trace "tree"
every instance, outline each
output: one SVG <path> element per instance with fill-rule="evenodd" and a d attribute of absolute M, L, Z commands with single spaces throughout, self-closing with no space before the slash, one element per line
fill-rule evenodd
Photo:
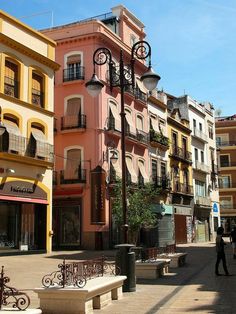
<path fill-rule="evenodd" d="M 146 227 L 152 227 L 157 223 L 157 219 L 155 214 L 151 211 L 151 207 L 153 203 L 153 200 L 159 192 L 150 182 L 141 186 L 136 187 L 130 186 L 127 187 L 127 219 L 129 227 L 129 242 L 137 244 L 138 236 L 141 228 Z M 123 224 L 123 214 L 122 201 L 121 197 L 122 191 L 121 181 L 119 180 L 115 185 L 112 195 L 112 206 L 113 218 L 116 224 L 120 229 Z"/>

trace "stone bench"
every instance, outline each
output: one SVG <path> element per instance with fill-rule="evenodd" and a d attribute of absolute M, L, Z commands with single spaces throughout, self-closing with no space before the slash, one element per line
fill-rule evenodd
<path fill-rule="evenodd" d="M 167 258 L 171 260 L 169 266 L 171 268 L 175 268 L 179 267 L 184 266 L 186 261 L 187 253 L 175 253 L 171 254 L 171 253 L 169 254 L 162 254 L 157 256 L 157 261 L 159 258 L 159 260 L 163 259 L 167 259 Z"/>
<path fill-rule="evenodd" d="M 143 262 L 139 261 L 136 261 L 135 266 L 136 273 L 136 277 L 139 279 L 156 279 L 162 276 L 166 273 L 168 272 L 168 267 L 171 260 L 169 259 L 164 259 L 166 260 L 160 259 L 159 260 L 147 261 Z"/>
<path fill-rule="evenodd" d="M 42 310 L 43 314 L 78 314 L 93 313 L 93 309 L 100 309 L 105 306 L 110 304 L 112 300 L 117 300 L 121 298 L 123 293 L 122 290 L 123 283 L 127 276 L 112 276 L 108 277 L 102 276 L 104 277 L 97 277 L 87 281 L 86 286 L 82 288 L 74 287 L 69 287 L 61 288 L 57 287 L 43 288 L 38 288 L 34 289 L 34 292 L 37 293 L 40 301 L 40 307 Z"/>

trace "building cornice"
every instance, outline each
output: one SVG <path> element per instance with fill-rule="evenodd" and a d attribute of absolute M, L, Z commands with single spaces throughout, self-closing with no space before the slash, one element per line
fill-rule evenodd
<path fill-rule="evenodd" d="M 182 130 L 184 132 L 188 134 L 191 134 L 192 130 L 187 127 L 183 125 L 171 117 L 168 116 L 167 119 L 167 124 L 171 124 Z"/>
<path fill-rule="evenodd" d="M 38 53 L 31 49 L 1 33 L 0 35 L 0 39 L 1 43 L 29 57 L 47 66 L 55 71 L 59 69 L 60 67 L 60 65 L 48 58 Z"/>

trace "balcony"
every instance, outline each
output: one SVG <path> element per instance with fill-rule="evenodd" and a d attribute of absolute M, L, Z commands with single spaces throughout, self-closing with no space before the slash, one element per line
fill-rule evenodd
<path fill-rule="evenodd" d="M 236 188 L 236 182 L 232 181 L 234 182 L 222 182 L 220 179 L 219 181 L 219 188 L 222 189 L 227 189 Z"/>
<path fill-rule="evenodd" d="M 193 186 L 185 184 L 179 182 L 175 182 L 172 187 L 172 193 L 178 193 L 188 195 L 193 195 Z"/>
<path fill-rule="evenodd" d="M 142 143 L 147 145 L 149 142 L 149 137 L 148 133 L 145 132 L 140 130 L 137 130 L 137 134 L 136 137 L 138 141 Z"/>
<path fill-rule="evenodd" d="M 182 161 L 186 162 L 191 164 L 192 162 L 192 156 L 191 152 L 189 152 L 185 150 L 180 147 L 173 145 L 171 147 L 170 156 Z"/>
<path fill-rule="evenodd" d="M 161 133 L 156 132 L 155 130 L 151 129 L 149 135 L 150 133 L 150 145 L 154 147 L 158 147 L 164 150 L 167 150 L 169 147 L 169 141 L 168 137 L 165 136 Z"/>
<path fill-rule="evenodd" d="M 143 92 L 138 88 L 135 88 L 134 93 L 135 99 L 140 100 L 145 103 L 147 102 L 147 94 Z"/>
<path fill-rule="evenodd" d="M 0 135 L 0 152 L 5 153 L 7 153 L 11 155 L 16 155 L 20 156 L 31 157 L 35 159 L 46 161 L 52 163 L 54 159 L 53 149 L 53 145 L 43 142 L 37 141 L 13 134 L 6 131 L 6 133 L 5 131 L 1 137 Z"/>
<path fill-rule="evenodd" d="M 193 165 L 193 167 L 194 169 L 205 173 L 209 173 L 210 171 L 210 167 L 203 163 L 198 161 L 195 161 Z"/>
<path fill-rule="evenodd" d="M 84 78 L 85 68 L 82 66 L 80 66 L 75 69 L 68 68 L 63 70 L 63 82 L 65 82 L 77 80 L 84 80 Z"/>
<path fill-rule="evenodd" d="M 222 141 L 217 141 L 217 145 L 218 147 L 231 146 L 235 146 L 236 145 L 236 141 L 224 141 L 220 142 Z"/>
<path fill-rule="evenodd" d="M 77 173 L 63 170 L 60 171 L 60 184 L 73 184 L 86 183 L 86 169 L 80 169 L 76 172 Z"/>
<path fill-rule="evenodd" d="M 163 177 L 157 176 L 152 176 L 152 181 L 153 183 L 155 188 L 159 188 L 165 190 L 169 190 L 170 188 L 170 181 L 168 177 L 166 176 L 161 176 Z"/>
<path fill-rule="evenodd" d="M 68 115 L 61 117 L 61 130 L 79 129 L 86 129 L 86 115 L 82 114 L 78 114 L 80 115 Z"/>
<path fill-rule="evenodd" d="M 111 116 L 110 116 L 107 121 L 107 131 L 111 131 L 113 134 L 113 132 L 117 132 L 121 133 L 121 132 L 117 127 L 116 122 L 115 124 L 115 119 Z"/>
<path fill-rule="evenodd" d="M 230 203 L 226 204 L 220 204 L 220 206 L 221 210 L 234 209 L 236 209 L 236 204 Z"/>
<path fill-rule="evenodd" d="M 208 142 L 208 137 L 205 133 L 200 130 L 196 128 L 194 128 L 193 131 L 192 135 L 196 137 L 200 140 L 206 142 Z"/>
<path fill-rule="evenodd" d="M 18 98 L 19 96 L 19 90 L 18 85 L 19 87 L 19 83 L 18 81 L 13 79 L 10 77 L 5 76 L 4 81 L 4 94 L 5 94 L 12 97 Z"/>
<path fill-rule="evenodd" d="M 220 168 L 227 167 L 236 167 L 236 162 L 231 162 L 227 161 L 229 162 L 221 162 L 220 164 Z"/>
<path fill-rule="evenodd" d="M 205 196 L 206 197 L 202 196 L 197 196 L 196 194 L 195 199 L 195 201 L 196 205 L 203 206 L 205 206 L 210 207 L 211 205 L 211 200 Z"/>

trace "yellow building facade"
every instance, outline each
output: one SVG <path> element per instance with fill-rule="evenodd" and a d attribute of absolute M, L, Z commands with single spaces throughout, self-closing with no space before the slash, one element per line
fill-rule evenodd
<path fill-rule="evenodd" d="M 52 228 L 52 175 L 54 162 L 53 139 L 54 99 L 54 71 L 58 69 L 58 65 L 54 62 L 55 42 L 2 11 L 0 11 L 0 36 L 1 40 L 0 47 L 0 97 L 1 101 L 0 106 L 0 252 L 41 250 L 50 252 L 51 248 Z"/>

